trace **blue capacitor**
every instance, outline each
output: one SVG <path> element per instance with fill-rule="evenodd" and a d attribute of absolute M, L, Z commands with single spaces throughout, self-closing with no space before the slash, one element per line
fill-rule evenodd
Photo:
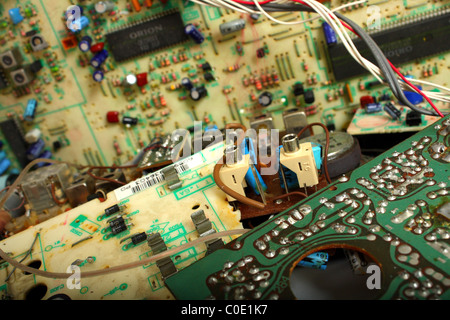
<path fill-rule="evenodd" d="M 251 164 L 249 165 L 252 165 L 256 163 L 256 158 L 254 146 L 252 140 L 253 139 L 246 139 L 247 143 L 244 144 L 244 154 L 250 154 L 250 159 Z M 248 184 L 253 190 L 258 196 L 260 194 L 258 188 L 255 178 L 253 174 L 253 169 L 249 168 L 245 176 L 245 179 Z M 267 189 L 267 186 L 262 178 L 262 177 L 258 170 L 257 171 L 255 167 L 256 175 L 261 186 L 264 191 Z"/>
<path fill-rule="evenodd" d="M 311 254 L 306 257 L 298 263 L 298 266 L 324 270 L 326 269 L 328 260 L 328 253 L 322 252 L 318 252 Z"/>
<path fill-rule="evenodd" d="M 370 103 L 366 105 L 365 108 L 366 113 L 374 113 L 378 112 L 382 110 L 382 105 L 379 103 Z"/>
<path fill-rule="evenodd" d="M 9 15 L 12 22 L 15 25 L 23 21 L 24 19 L 20 11 L 20 8 L 14 8 L 9 10 Z"/>
<path fill-rule="evenodd" d="M 186 77 L 181 79 L 181 84 L 186 90 L 190 91 L 193 87 L 193 85 L 190 79 Z"/>
<path fill-rule="evenodd" d="M 104 73 L 100 70 L 96 70 L 93 74 L 93 80 L 97 82 L 101 82 L 104 78 Z"/>
<path fill-rule="evenodd" d="M 80 50 L 83 52 L 88 52 L 90 50 L 92 42 L 92 38 L 89 36 L 84 36 L 80 41 L 78 45 Z"/>
<path fill-rule="evenodd" d="M 335 31 L 332 28 L 328 23 L 324 22 L 322 25 L 325 37 L 326 42 L 328 46 L 331 46 L 337 44 L 337 39 Z"/>
<path fill-rule="evenodd" d="M 408 91 L 403 91 L 405 96 L 410 103 L 414 105 L 416 105 L 422 103 L 424 100 L 423 96 L 416 92 Z M 422 87 L 420 86 L 415 86 L 420 90 L 422 90 Z"/>
<path fill-rule="evenodd" d="M 202 33 L 192 24 L 187 24 L 185 27 L 185 33 L 194 40 L 195 43 L 199 44 L 203 43 L 205 39 Z"/>
<path fill-rule="evenodd" d="M 6 152 L 2 150 L 1 152 L 0 150 L 0 161 L 1 161 L 7 157 Z"/>
<path fill-rule="evenodd" d="M 71 23 L 70 21 L 69 26 L 70 31 L 74 32 L 75 33 L 80 31 L 87 27 L 89 24 L 89 20 L 86 16 L 82 16 L 78 19 L 74 19 Z"/>
<path fill-rule="evenodd" d="M 104 49 L 100 51 L 91 59 L 90 64 L 95 68 L 99 68 L 107 58 L 109 55 L 108 51 Z"/>
<path fill-rule="evenodd" d="M 2 175 L 7 171 L 11 164 L 11 161 L 9 159 L 5 158 L 0 162 L 0 175 Z"/>
<path fill-rule="evenodd" d="M 73 5 L 69 6 L 65 13 L 65 14 L 66 19 L 73 15 L 73 18 L 76 18 L 77 16 L 81 17 L 83 14 L 83 7 L 76 5 Z"/>
<path fill-rule="evenodd" d="M 45 147 L 45 143 L 44 140 L 40 139 L 38 141 L 34 143 L 28 148 L 27 152 L 27 156 L 29 160 L 33 160 L 39 157 L 39 156 L 43 151 Z"/>
<path fill-rule="evenodd" d="M 23 116 L 24 118 L 24 120 L 29 122 L 34 120 L 36 112 L 37 106 L 37 100 L 35 99 L 29 99 Z"/>

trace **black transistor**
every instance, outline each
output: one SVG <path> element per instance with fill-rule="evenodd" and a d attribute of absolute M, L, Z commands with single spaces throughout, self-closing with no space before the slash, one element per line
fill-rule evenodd
<path fill-rule="evenodd" d="M 304 91 L 304 97 L 305 103 L 310 104 L 314 103 L 315 102 L 315 98 L 314 91 L 311 89 Z"/>

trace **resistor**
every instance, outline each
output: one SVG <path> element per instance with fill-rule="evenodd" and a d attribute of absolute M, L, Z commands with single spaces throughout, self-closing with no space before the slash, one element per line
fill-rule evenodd
<path fill-rule="evenodd" d="M 163 116 L 168 116 L 171 112 L 172 111 L 168 108 L 166 108 L 162 110 L 161 109 L 160 114 Z"/>
<path fill-rule="evenodd" d="M 250 100 L 252 101 L 256 101 L 257 98 L 253 91 L 251 91 L 250 96 Z"/>
<path fill-rule="evenodd" d="M 113 145 L 117 155 L 121 155 L 122 153 L 122 151 L 119 144 L 116 140 L 114 140 Z"/>
<path fill-rule="evenodd" d="M 162 124 L 166 121 L 163 119 L 158 119 L 160 120 L 155 120 L 151 122 L 150 123 L 151 126 L 157 126 Z"/>
<path fill-rule="evenodd" d="M 240 68 L 239 64 L 235 64 L 231 66 L 224 69 L 224 72 L 234 72 L 239 70 Z"/>
<path fill-rule="evenodd" d="M 261 77 L 261 81 L 264 88 L 265 86 L 265 89 L 268 85 L 268 78 L 266 74 L 262 74 Z"/>
<path fill-rule="evenodd" d="M 152 95 L 152 100 L 155 107 L 158 108 L 160 107 L 160 104 L 158 100 L 158 97 L 154 95 Z"/>
<path fill-rule="evenodd" d="M 178 59 L 175 55 L 171 57 L 173 58 L 172 59 L 173 63 L 176 63 L 174 64 L 178 63 Z"/>
<path fill-rule="evenodd" d="M 258 91 L 261 90 L 262 90 L 262 85 L 260 80 L 259 77 L 256 77 L 255 80 L 255 86 Z"/>
<path fill-rule="evenodd" d="M 176 73 L 172 72 L 171 75 L 172 80 L 175 81 L 177 80 L 177 76 Z"/>
<path fill-rule="evenodd" d="M 224 94 L 230 94 L 233 90 L 232 86 L 231 88 L 224 88 L 223 91 Z"/>
<path fill-rule="evenodd" d="M 161 106 L 166 106 L 167 104 L 165 97 L 161 94 L 159 94 L 159 98 Z"/>
<path fill-rule="evenodd" d="M 243 84 L 245 87 L 249 86 L 249 80 L 245 75 L 244 78 L 242 80 Z"/>
<path fill-rule="evenodd" d="M 277 73 L 275 72 L 277 71 L 273 71 L 272 74 L 272 78 L 274 83 L 277 85 L 280 83 L 279 77 Z"/>
<path fill-rule="evenodd" d="M 305 62 L 303 62 L 302 67 L 303 65 L 303 70 L 306 71 L 310 70 L 309 69 L 309 67 L 307 63 Z"/>
<path fill-rule="evenodd" d="M 236 42 L 236 43 L 235 47 L 238 54 L 238 55 L 242 56 L 244 53 L 242 45 L 241 46 L 240 42 Z"/>

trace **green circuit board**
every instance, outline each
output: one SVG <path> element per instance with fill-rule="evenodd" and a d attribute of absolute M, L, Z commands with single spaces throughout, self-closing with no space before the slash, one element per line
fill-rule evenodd
<path fill-rule="evenodd" d="M 449 196 L 450 118 L 446 117 L 363 166 L 299 203 L 231 242 L 221 249 L 167 279 L 166 284 L 177 299 L 294 299 L 289 284 L 291 271 L 298 262 L 312 252 L 334 248 L 349 248 L 370 256 L 381 269 L 381 277 L 378 298 L 383 299 L 450 299 L 450 267 L 448 263 L 450 234 L 449 225 Z"/>

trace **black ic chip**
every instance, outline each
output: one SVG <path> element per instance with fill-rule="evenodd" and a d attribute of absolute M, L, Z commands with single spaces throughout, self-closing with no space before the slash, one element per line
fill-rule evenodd
<path fill-rule="evenodd" d="M 184 33 L 184 24 L 179 12 L 175 11 L 160 15 L 131 24 L 121 29 L 106 34 L 106 38 L 111 54 L 117 62 L 121 62 L 127 60 L 152 52 L 160 50 L 188 40 L 188 36 Z"/>
<path fill-rule="evenodd" d="M 427 17 L 395 27 L 377 32 L 371 35 L 374 40 L 386 56 L 395 66 L 445 52 L 450 50 L 450 42 L 447 37 L 450 33 L 450 13 L 440 15 Z M 336 45 L 328 48 L 328 51 L 336 81 L 362 75 L 369 72 L 359 65 L 350 55 L 342 43 Z M 360 52 L 363 57 L 376 64 L 376 62 L 368 47 L 363 42 L 360 38 L 353 41 L 356 47 Z"/>

